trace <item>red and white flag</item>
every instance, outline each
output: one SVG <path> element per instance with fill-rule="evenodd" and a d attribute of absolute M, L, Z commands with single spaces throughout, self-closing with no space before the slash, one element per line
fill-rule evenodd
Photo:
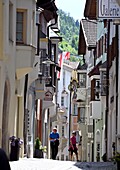
<path fill-rule="evenodd" d="M 63 52 L 59 54 L 59 65 L 61 69 L 63 64 L 63 59 L 68 60 L 70 59 L 70 52 Z M 58 79 L 60 79 L 60 70 L 58 73 L 58 77 L 57 75 Z"/>
<path fill-rule="evenodd" d="M 62 63 L 62 53 L 58 54 L 60 55 L 59 58 L 59 65 L 61 69 Z M 60 79 L 60 72 L 59 70 L 57 78 Z"/>
<path fill-rule="evenodd" d="M 64 59 L 69 60 L 70 58 L 70 52 L 63 52 L 64 58 Z"/>

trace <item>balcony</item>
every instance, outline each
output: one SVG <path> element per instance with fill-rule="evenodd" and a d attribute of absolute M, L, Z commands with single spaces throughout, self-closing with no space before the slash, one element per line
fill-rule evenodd
<path fill-rule="evenodd" d="M 32 71 L 33 67 L 33 65 L 35 57 L 36 48 L 32 46 L 26 46 L 20 45 L 22 46 L 16 46 L 16 73 L 17 79 L 19 79 L 23 77 L 25 75 L 31 71 Z"/>
<path fill-rule="evenodd" d="M 86 99 L 86 88 L 78 88 L 77 91 L 77 101 L 85 101 Z"/>
<path fill-rule="evenodd" d="M 40 49 L 44 49 L 47 50 L 48 46 L 48 38 L 40 38 Z"/>
<path fill-rule="evenodd" d="M 99 101 L 91 101 L 90 104 L 90 117 L 93 119 L 101 119 L 101 102 Z"/>

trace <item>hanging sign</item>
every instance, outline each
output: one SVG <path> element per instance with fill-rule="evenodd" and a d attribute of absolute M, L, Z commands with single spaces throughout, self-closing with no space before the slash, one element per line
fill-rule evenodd
<path fill-rule="evenodd" d="M 52 101 L 53 99 L 53 94 L 48 90 L 45 94 L 44 100 L 47 101 Z"/>
<path fill-rule="evenodd" d="M 107 19 L 115 19 L 120 18 L 120 7 L 117 1 L 118 0 L 99 0 L 98 7 L 98 18 Z"/>

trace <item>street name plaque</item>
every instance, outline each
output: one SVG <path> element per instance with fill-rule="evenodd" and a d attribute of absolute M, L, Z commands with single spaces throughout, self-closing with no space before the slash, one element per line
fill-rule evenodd
<path fill-rule="evenodd" d="M 118 3 L 118 0 L 98 0 L 99 4 L 98 2 L 98 11 L 97 9 L 98 13 L 98 18 L 107 19 L 116 19 L 120 18 L 120 7 Z"/>

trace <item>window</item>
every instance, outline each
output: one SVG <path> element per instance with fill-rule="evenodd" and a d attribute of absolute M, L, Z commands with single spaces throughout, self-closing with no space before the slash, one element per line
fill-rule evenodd
<path fill-rule="evenodd" d="M 17 10 L 16 19 L 16 42 L 19 43 L 25 44 L 26 40 L 26 10 Z"/>
<path fill-rule="evenodd" d="M 100 74 L 101 78 L 101 96 L 106 96 L 106 88 L 107 90 L 106 81 L 107 83 L 106 78 L 106 71 L 102 71 Z"/>
<path fill-rule="evenodd" d="M 9 0 L 9 40 L 13 41 L 13 5 Z"/>
<path fill-rule="evenodd" d="M 85 88 L 86 86 L 86 73 L 81 73 L 83 74 L 78 74 L 78 79 L 80 87 L 81 88 Z"/>
<path fill-rule="evenodd" d="M 77 105 L 75 103 L 73 106 L 73 115 L 77 115 L 78 114 L 77 111 Z"/>
<path fill-rule="evenodd" d="M 64 126 L 62 126 L 62 137 L 64 137 Z"/>
<path fill-rule="evenodd" d="M 100 143 L 97 143 L 97 148 L 96 149 L 97 153 L 96 160 L 98 163 L 100 160 Z"/>
<path fill-rule="evenodd" d="M 85 123 L 85 107 L 80 107 L 78 111 L 78 122 Z"/>
<path fill-rule="evenodd" d="M 40 51 L 40 61 L 39 70 L 39 74 L 46 77 L 50 75 L 50 66 L 48 66 L 45 64 L 43 64 L 43 61 L 45 61 L 47 56 L 46 55 L 46 51 L 47 50 L 43 49 L 41 50 Z"/>
<path fill-rule="evenodd" d="M 61 106 L 64 106 L 64 97 L 61 97 Z"/>
<path fill-rule="evenodd" d="M 52 61 L 56 61 L 56 45 L 54 44 L 52 44 L 52 48 L 51 53 L 52 53 L 51 58 Z"/>
<path fill-rule="evenodd" d="M 65 71 L 63 71 L 63 87 L 65 87 Z"/>

